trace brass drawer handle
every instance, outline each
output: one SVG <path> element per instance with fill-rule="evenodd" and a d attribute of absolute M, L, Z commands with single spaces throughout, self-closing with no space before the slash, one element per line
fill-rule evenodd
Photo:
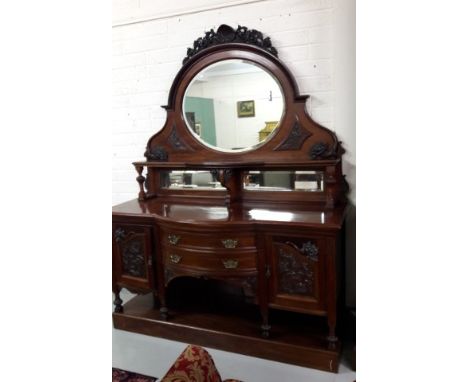
<path fill-rule="evenodd" d="M 238 267 L 238 265 L 239 261 L 235 259 L 225 259 L 221 261 L 223 262 L 223 264 L 226 269 L 234 269 Z"/>
<path fill-rule="evenodd" d="M 178 241 L 179 243 L 180 237 L 180 236 L 172 234 L 170 234 L 169 236 L 168 234 L 168 239 L 169 243 L 173 245 L 177 245 Z"/>
<path fill-rule="evenodd" d="M 169 258 L 171 262 L 176 264 L 180 262 L 182 258 L 182 256 L 172 254 L 168 256 L 170 257 Z"/>
<path fill-rule="evenodd" d="M 226 240 L 222 240 L 222 242 L 225 248 L 236 248 L 238 243 L 238 240 L 236 239 L 224 239 Z"/>

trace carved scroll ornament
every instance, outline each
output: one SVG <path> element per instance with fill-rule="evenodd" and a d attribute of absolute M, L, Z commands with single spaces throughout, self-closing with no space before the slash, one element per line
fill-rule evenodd
<path fill-rule="evenodd" d="M 257 46 L 273 55 L 277 58 L 278 52 L 272 45 L 269 37 L 264 37 L 262 33 L 254 29 L 251 30 L 244 26 L 238 26 L 236 30 L 227 25 L 223 24 L 218 28 L 216 32 L 212 29 L 210 31 L 206 32 L 204 37 L 201 37 L 194 41 L 193 48 L 188 48 L 186 57 L 182 60 L 184 65 L 192 56 L 209 47 L 225 43 L 243 43 Z"/>
<path fill-rule="evenodd" d="M 156 146 L 156 147 L 149 149 L 148 147 L 144 155 L 149 161 L 166 161 L 168 160 L 168 156 L 167 152 L 164 148 L 160 146 Z"/>
<path fill-rule="evenodd" d="M 337 155 L 336 151 L 327 143 L 321 142 L 317 142 L 319 143 L 314 144 L 309 151 L 309 156 L 311 160 L 336 159 Z"/>

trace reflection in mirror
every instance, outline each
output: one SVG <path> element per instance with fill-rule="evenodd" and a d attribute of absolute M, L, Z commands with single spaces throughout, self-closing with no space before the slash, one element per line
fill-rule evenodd
<path fill-rule="evenodd" d="M 225 190 L 225 188 L 218 182 L 210 171 L 198 171 L 186 170 L 184 171 L 166 171 L 161 173 L 161 184 L 163 188 L 174 189 L 189 189 L 212 190 Z"/>
<path fill-rule="evenodd" d="M 227 207 L 222 207 L 210 206 L 208 207 L 192 205 L 179 205 L 172 203 L 168 204 L 163 204 L 163 216 L 168 217 L 175 220 L 192 220 L 196 216 L 198 220 L 227 220 L 229 217 L 229 213 Z"/>
<path fill-rule="evenodd" d="M 266 141 L 271 137 L 282 117 L 284 109 L 284 101 L 282 92 L 276 80 L 271 74 L 252 62 L 236 59 L 231 59 L 212 64 L 197 74 L 188 87 L 185 93 L 183 107 L 185 119 L 190 131 L 204 144 L 223 151 L 243 151 L 251 149 Z"/>
<path fill-rule="evenodd" d="M 323 192 L 323 172 L 311 171 L 250 171 L 244 175 L 244 189 L 251 191 L 298 191 L 319 192 Z"/>

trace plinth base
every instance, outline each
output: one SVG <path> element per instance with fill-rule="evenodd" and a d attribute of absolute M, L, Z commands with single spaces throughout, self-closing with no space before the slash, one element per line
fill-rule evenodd
<path fill-rule="evenodd" d="M 152 295 L 140 295 L 125 303 L 123 313 L 113 313 L 114 328 L 123 330 L 227 351 L 337 373 L 341 348 L 341 343 L 331 344 L 326 341 L 326 327 L 323 323 L 323 318 L 312 317 L 289 312 L 284 312 L 271 310 L 270 322 L 271 326 L 270 337 L 266 339 L 261 337 L 260 316 L 257 306 L 247 304 L 242 301 L 223 303 L 208 299 L 203 304 L 198 301 L 196 305 L 182 303 L 169 305 L 169 317 L 166 322 L 160 318 L 159 310 L 154 308 Z"/>

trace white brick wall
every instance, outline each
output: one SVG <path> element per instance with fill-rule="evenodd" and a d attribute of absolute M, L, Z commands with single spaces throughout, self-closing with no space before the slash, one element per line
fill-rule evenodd
<path fill-rule="evenodd" d="M 147 139 L 161 128 L 165 121 L 166 113 L 160 106 L 167 104 L 167 95 L 173 79 L 180 67 L 187 48 L 205 31 L 224 23 L 235 27 L 239 24 L 262 31 L 266 36 L 270 36 L 274 46 L 278 48 L 279 56 L 288 66 L 296 78 L 301 93 L 311 95 L 306 108 L 316 121 L 336 131 L 346 146 L 346 140 L 340 136 L 354 135 L 346 126 L 335 126 L 335 109 L 336 90 L 335 86 L 336 48 L 334 44 L 335 18 L 334 13 L 338 4 L 343 0 L 264 0 L 251 2 L 233 1 L 184 1 L 186 9 L 178 8 L 159 2 L 159 8 L 155 8 L 151 3 L 128 0 L 114 0 L 113 55 L 113 204 L 137 197 L 138 188 L 131 162 L 142 158 Z M 355 163 L 354 148 L 347 147 L 348 162 Z M 199 7 L 212 8 L 197 12 L 192 12 Z M 125 22 L 145 19 L 149 20 L 130 23 Z M 350 182 L 354 186 L 354 173 Z"/>

